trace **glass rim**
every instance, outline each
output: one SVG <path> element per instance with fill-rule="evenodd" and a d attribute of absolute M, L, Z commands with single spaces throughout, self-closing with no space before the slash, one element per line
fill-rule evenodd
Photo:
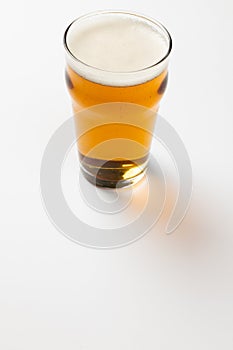
<path fill-rule="evenodd" d="M 110 73 L 115 74 L 124 74 L 137 73 L 149 70 L 159 65 L 166 60 L 169 56 L 171 52 L 172 48 L 172 39 L 170 34 L 166 27 L 158 21 L 152 18 L 142 14 L 136 12 L 121 10 L 101 10 L 97 11 L 93 11 L 78 17 L 71 22 L 66 29 L 64 33 L 63 39 L 63 43 L 65 50 L 70 57 L 75 61 L 80 64 L 92 69 L 102 72 Z M 81 60 L 74 55 L 69 48 L 67 41 L 67 36 L 70 29 L 73 24 L 78 22 L 86 18 L 93 17 L 97 15 L 101 15 L 102 14 L 118 14 L 129 15 L 140 18 L 147 21 L 160 28 L 166 35 L 168 39 L 168 49 L 166 53 L 162 59 L 151 65 L 137 70 L 131 71 L 113 71 L 100 68 L 89 64 Z"/>

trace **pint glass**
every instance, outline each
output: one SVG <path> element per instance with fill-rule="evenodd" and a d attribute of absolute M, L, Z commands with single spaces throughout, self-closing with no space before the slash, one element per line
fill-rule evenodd
<path fill-rule="evenodd" d="M 135 183 L 142 178 L 147 166 L 154 125 L 159 104 L 166 88 L 168 75 L 167 70 L 169 56 L 171 51 L 172 43 L 170 35 L 163 25 L 153 19 L 137 14 L 119 11 L 99 11 L 81 17 L 72 22 L 65 31 L 64 44 L 67 64 L 65 74 L 67 87 L 72 100 L 81 170 L 86 178 L 96 185 L 108 187 L 124 186 Z"/>

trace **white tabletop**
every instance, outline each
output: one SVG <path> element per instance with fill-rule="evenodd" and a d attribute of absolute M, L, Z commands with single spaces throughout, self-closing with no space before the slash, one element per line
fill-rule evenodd
<path fill-rule="evenodd" d="M 233 145 L 232 130 L 233 125 L 232 92 L 233 55 L 232 46 L 232 4 L 231 0 L 190 2 L 184 1 L 103 1 L 95 5 L 93 1 L 49 1 L 31 2 L 26 0 L 18 3 L 7 2 L 1 16 L 1 122 L 0 135 L 1 151 L 0 292 L 0 348 L 6 350 L 64 350 L 151 349 L 166 350 L 170 349 L 189 350 L 231 350 L 233 346 L 233 258 L 232 181 L 233 177 L 232 154 Z M 166 212 L 147 234 L 132 244 L 113 250 L 98 250 L 84 247 L 69 240 L 52 225 L 43 207 L 40 192 L 40 166 L 44 150 L 50 138 L 58 127 L 72 115 L 69 97 L 65 87 L 62 36 L 67 25 L 76 17 L 89 11 L 107 8 L 126 9 L 144 13 L 161 21 L 172 34 L 174 45 L 170 66 L 170 78 L 166 95 L 161 104 L 160 113 L 175 129 L 182 139 L 190 157 L 193 171 L 193 193 L 189 211 L 177 230 L 170 235 L 165 234 L 166 219 L 172 207 L 171 203 L 166 203 Z M 165 173 L 171 187 L 177 184 L 169 159 L 162 147 L 158 147 L 158 159 L 164 159 Z M 88 222 L 103 221 L 96 212 L 88 218 L 84 201 L 77 215 Z M 74 173 L 72 154 L 67 161 L 67 171 L 64 176 Z M 68 193 L 73 193 L 68 176 L 65 180 Z"/>

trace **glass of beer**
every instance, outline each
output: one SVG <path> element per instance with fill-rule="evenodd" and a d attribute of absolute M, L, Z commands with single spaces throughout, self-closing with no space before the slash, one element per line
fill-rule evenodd
<path fill-rule="evenodd" d="M 64 34 L 64 44 L 67 64 L 65 73 L 67 87 L 72 100 L 77 140 L 81 169 L 86 179 L 97 186 L 112 187 L 121 187 L 136 183 L 142 178 L 147 167 L 154 126 L 160 101 L 166 88 L 168 74 L 167 69 L 168 61 L 172 46 L 171 36 L 164 26 L 155 20 L 142 15 L 123 11 L 98 11 L 78 18 L 69 25 Z"/>

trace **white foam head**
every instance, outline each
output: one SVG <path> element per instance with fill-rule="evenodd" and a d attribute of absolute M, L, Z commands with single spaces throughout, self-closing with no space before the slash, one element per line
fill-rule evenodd
<path fill-rule="evenodd" d="M 81 17 L 72 23 L 68 28 L 65 34 L 65 44 L 68 64 L 79 74 L 87 79 L 104 85 L 121 86 L 125 86 L 139 84 L 154 78 L 162 72 L 166 67 L 171 47 L 171 39 L 169 34 L 163 26 L 156 22 L 139 15 L 114 11 L 116 12 L 99 12 Z"/>

